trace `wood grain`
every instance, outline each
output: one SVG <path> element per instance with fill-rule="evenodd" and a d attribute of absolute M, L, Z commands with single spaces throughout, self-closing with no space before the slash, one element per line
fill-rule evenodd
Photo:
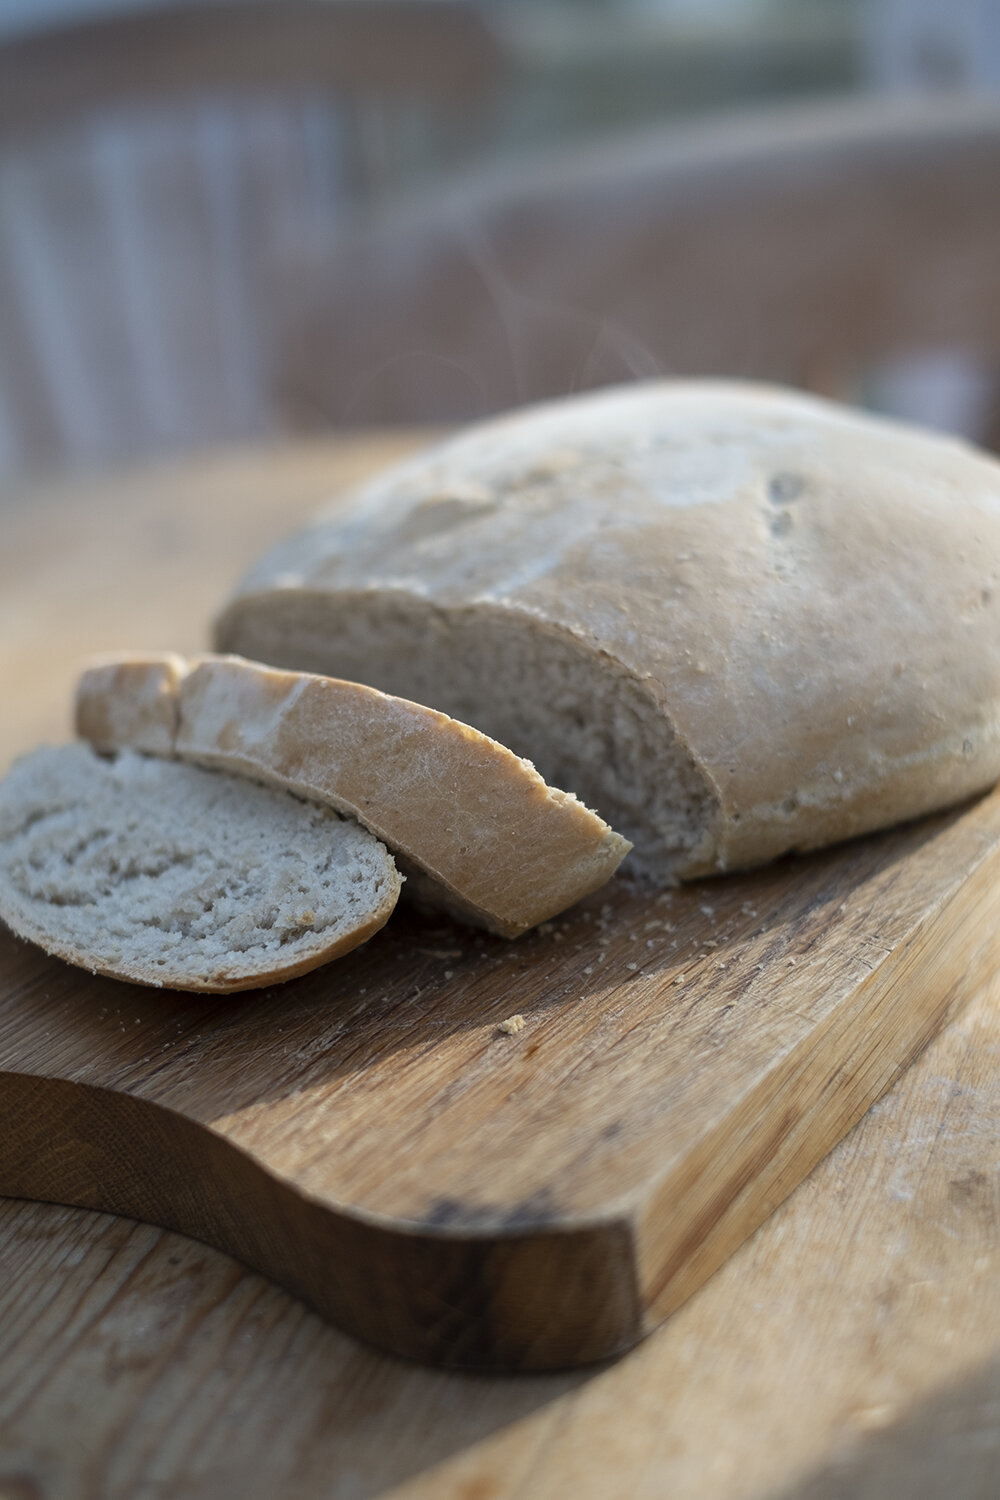
<path fill-rule="evenodd" d="M 562 919 L 514 945 L 409 912 L 348 958 L 285 986 L 224 1000 L 145 990 L 86 975 L 0 934 L 0 1187 L 5 1193 L 110 1210 L 184 1231 L 259 1268 L 368 1343 L 419 1360 L 483 1369 L 547 1369 L 594 1362 L 625 1350 L 702 1283 L 889 1084 L 996 956 L 988 913 L 1000 859 L 1000 796 L 963 812 L 771 870 L 650 898 L 615 882 Z M 514 1010 L 527 1024 L 513 1037 L 498 1026 Z"/>
<path fill-rule="evenodd" d="M 15 1500 L 119 1500 L 176 1494 L 198 1500 L 270 1500 L 271 1496 L 415 1500 L 603 1500 L 611 1494 L 653 1500 L 873 1500 L 992 1500 L 1000 1457 L 1000 1149 L 1000 986 L 994 977 L 854 1129 L 708 1282 L 628 1358 L 590 1372 L 520 1380 L 442 1373 L 399 1364 L 362 1348 L 278 1288 L 219 1253 L 176 1234 L 77 1209 L 13 1202 L 0 1205 L 0 1493 Z M 0 760 L 64 729 L 66 695 L 80 655 L 123 644 L 198 643 L 201 622 L 244 562 L 314 506 L 346 474 L 395 456 L 403 442 L 371 442 L 222 455 L 108 481 L 32 489 L 0 497 L 0 694 Z"/>
<path fill-rule="evenodd" d="M 618 883 L 515 946 L 409 913 L 348 959 L 286 987 L 224 1001 L 145 991 L 87 976 L 0 936 L 0 1186 L 6 1193 L 116 1211 L 190 1233 L 263 1270 L 362 1339 L 410 1358 L 485 1369 L 544 1369 L 593 1362 L 628 1348 L 703 1282 L 881 1093 L 993 961 L 995 940 L 987 915 L 1000 852 L 1000 800 L 773 869 L 648 898 Z M 158 572 L 121 557 L 122 540 L 98 531 L 128 583 L 152 588 Z M 514 1037 L 497 1028 L 515 1011 L 527 1022 Z M 179 574 L 176 551 L 160 577 Z"/>
<path fill-rule="evenodd" d="M 692 1299 L 629 1357 L 588 1372 L 511 1380 L 420 1369 L 376 1355 L 343 1335 L 282 1291 L 221 1254 L 175 1234 L 82 1210 L 13 1202 L 0 1205 L 0 1494 L 17 1500 L 132 1500 L 179 1494 L 190 1500 L 360 1500 L 382 1495 L 397 1500 L 663 1500 L 941 1500 L 992 1500 L 1000 1459 L 1000 1256 L 998 1179 L 1000 986 L 994 979 L 768 1221 Z"/>

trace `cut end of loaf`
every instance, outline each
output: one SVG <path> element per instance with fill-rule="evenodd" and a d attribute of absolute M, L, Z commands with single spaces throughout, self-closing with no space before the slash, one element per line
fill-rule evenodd
<path fill-rule="evenodd" d="M 623 671 L 612 672 L 598 654 L 568 632 L 550 628 L 522 612 L 484 607 L 445 610 L 402 592 L 391 599 L 382 590 L 350 594 L 278 589 L 267 595 L 250 595 L 233 602 L 217 625 L 217 646 L 278 667 L 349 678 L 427 705 L 471 725 L 533 763 L 545 781 L 574 794 L 635 846 L 621 868 L 625 874 L 663 886 L 714 869 L 717 798 L 708 780 L 673 733 L 662 703 L 653 697 L 650 684 Z"/>
<path fill-rule="evenodd" d="M 38 751 L 18 762 L 0 786 L 0 914 L 16 934 L 79 966 L 142 984 L 222 992 L 279 982 L 307 971 L 362 943 L 383 925 L 395 905 L 401 882 L 390 855 L 369 833 L 330 809 L 217 772 L 125 752 L 110 760 L 80 744 Z"/>

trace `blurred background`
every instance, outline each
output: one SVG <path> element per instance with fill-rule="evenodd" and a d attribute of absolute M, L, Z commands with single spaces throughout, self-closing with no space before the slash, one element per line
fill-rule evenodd
<path fill-rule="evenodd" d="M 91 468 L 223 442 L 375 424 L 465 421 L 520 402 L 655 373 L 731 374 L 781 380 L 1000 445 L 1000 0 L 200 0 L 0 0 L 0 477 Z"/>

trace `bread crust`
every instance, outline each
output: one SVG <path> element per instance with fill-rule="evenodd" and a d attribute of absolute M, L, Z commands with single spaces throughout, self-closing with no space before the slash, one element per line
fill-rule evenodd
<path fill-rule="evenodd" d="M 74 716 L 77 734 L 88 740 L 98 751 L 109 752 L 125 745 L 150 754 L 171 755 L 178 727 L 178 687 L 188 669 L 187 660 L 174 653 L 104 655 L 92 663 L 78 686 L 74 704 Z"/>
<path fill-rule="evenodd" d="M 1000 774 L 1000 465 L 956 440 L 923 433 L 787 391 L 732 382 L 659 382 L 553 403 L 489 422 L 379 476 L 268 557 L 247 577 L 216 624 L 219 648 L 257 652 L 287 665 L 329 661 L 328 670 L 359 669 L 349 643 L 349 619 L 408 611 L 411 629 L 447 620 L 454 639 L 491 617 L 530 623 L 542 657 L 555 637 L 571 639 L 598 671 L 635 683 L 702 775 L 711 804 L 706 839 L 677 858 L 671 873 L 684 878 L 761 863 L 792 849 L 826 844 L 951 805 L 992 785 Z M 447 683 L 449 644 L 435 668 Z"/>
<path fill-rule="evenodd" d="M 314 675 L 279 671 L 235 658 L 199 657 L 176 677 L 177 728 L 169 750 L 184 759 L 265 781 L 354 817 L 412 866 L 421 895 L 502 935 L 513 938 L 564 909 L 609 880 L 631 845 L 573 797 L 548 786 L 533 767 L 478 731 L 432 709 L 353 683 Z M 160 705 L 142 681 L 140 659 L 130 658 L 127 671 L 114 674 L 104 665 L 82 676 L 77 695 L 77 724 L 84 738 L 93 724 L 126 726 L 129 734 L 149 742 L 140 712 L 117 706 L 120 695 Z M 163 681 L 164 663 L 154 656 L 146 661 L 150 680 Z"/>
<path fill-rule="evenodd" d="M 395 907 L 399 888 L 398 882 L 366 924 L 360 925 L 338 940 L 297 961 L 284 963 L 268 970 L 242 974 L 235 970 L 220 969 L 210 981 L 193 977 L 181 968 L 173 972 L 150 968 L 139 964 L 109 965 L 96 962 L 92 951 L 59 942 L 45 927 L 33 921 L 27 912 L 4 899 L 2 917 L 5 924 L 16 937 L 33 943 L 51 956 L 95 974 L 148 988 L 177 989 L 193 993 L 228 994 L 285 983 L 321 967 L 361 946 L 385 926 Z"/>

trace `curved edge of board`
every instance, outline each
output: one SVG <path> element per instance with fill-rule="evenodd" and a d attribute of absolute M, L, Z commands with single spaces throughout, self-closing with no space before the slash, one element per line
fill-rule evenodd
<path fill-rule="evenodd" d="M 392 1355 L 445 1367 L 494 1372 L 552 1371 L 605 1361 L 631 1348 L 646 1333 L 639 1303 L 633 1230 L 623 1218 L 563 1227 L 532 1224 L 476 1231 L 442 1217 L 439 1227 L 377 1219 L 309 1197 L 213 1130 L 161 1105 L 99 1086 L 29 1074 L 3 1073 L 0 1094 L 0 1193 L 115 1213 L 177 1231 L 215 1247 L 280 1284 L 346 1332 Z"/>
<path fill-rule="evenodd" d="M 674 1171 L 652 1184 L 634 1220 L 641 1301 L 648 1333 L 696 1291 L 795 1188 L 920 1055 L 949 1017 L 961 1009 L 1000 961 L 1000 926 L 995 919 L 1000 848 L 993 844 L 959 884 L 945 893 L 902 942 L 882 954 L 847 1005 L 827 1018 L 820 1047 L 815 1033 L 787 1051 L 741 1102 L 740 1118 L 728 1118 L 723 1128 L 707 1133 Z M 753 1126 L 760 1119 L 771 1122 L 763 1132 Z M 840 1058 L 840 1067 L 831 1074 L 830 1058 Z"/>
<path fill-rule="evenodd" d="M 755 902 L 736 939 L 737 977 L 715 998 L 712 966 L 687 1008 L 707 1007 L 703 1023 L 684 1032 L 687 1047 L 730 1048 L 730 1060 L 692 1113 L 690 1095 L 661 1120 L 659 1112 L 678 1070 L 663 1072 L 654 1048 L 645 1084 L 643 1129 L 617 1134 L 620 1107 L 594 1116 L 594 1133 L 570 1139 L 577 1163 L 616 1126 L 614 1153 L 601 1163 L 600 1193 L 552 1193 L 566 1154 L 545 1172 L 521 1172 L 517 1147 L 568 1106 L 550 1083 L 533 1115 L 516 1085 L 535 1073 L 482 1070 L 514 1102 L 523 1135 L 501 1138 L 499 1159 L 515 1166 L 485 1209 L 481 1160 L 438 1171 L 466 1121 L 460 1110 L 417 1149 L 415 1106 L 441 1086 L 434 1069 L 418 1069 L 386 1135 L 374 1142 L 375 1172 L 391 1174 L 405 1152 L 410 1184 L 395 1215 L 376 1213 L 337 1188 L 352 1174 L 327 1173 L 330 1192 L 312 1192 L 294 1175 L 301 1156 L 281 1150 L 280 1113 L 248 1129 L 234 1100 L 260 1100 L 259 1076 L 234 1091 L 231 1075 L 274 1036 L 275 1017 L 262 1000 L 244 1036 L 238 1008 L 169 1060 L 146 1068 L 155 1033 L 142 1034 L 83 1000 L 78 976 L 19 943 L 10 948 L 7 1066 L 0 1065 L 0 1192 L 119 1213 L 191 1235 L 270 1277 L 347 1332 L 387 1352 L 424 1363 L 499 1372 L 558 1370 L 604 1361 L 627 1350 L 700 1286 L 784 1198 L 918 1054 L 941 1024 L 1000 961 L 1000 800 L 1000 794 L 932 823 L 847 849 L 827 863 L 775 871 L 763 919 Z M 371 1121 L 370 1078 L 394 1083 L 356 1063 L 363 1107 L 343 1114 L 313 1142 L 313 1151 L 350 1154 L 353 1131 Z M 312 1040 L 326 999 L 308 990 L 279 1096 L 302 1100 L 301 1039 Z M 474 967 L 450 1019 L 455 1038 L 471 1016 L 479 1042 L 447 1054 L 451 1070 L 483 1053 L 489 1005 L 462 1008 L 482 972 Z M 645 989 L 646 1019 L 674 998 L 665 989 L 681 960 L 668 958 L 665 979 Z M 552 1026 L 548 1050 L 573 1047 L 578 1025 Z M 484 1088 L 472 1124 L 495 1121 L 496 1093 Z M 748 1030 L 783 995 L 779 1026 Z M 637 1145 L 645 1153 L 631 1175 L 614 1170 Z M 793 879 L 802 898 L 773 928 Z M 609 1049 L 598 1031 L 598 1046 L 581 1055 L 603 1067 Z M 635 952 L 628 923 L 620 932 L 620 958 Z M 589 1072 L 572 1123 L 590 1106 Z M 605 1013 L 599 998 L 590 1009 L 590 1037 Z M 545 985 L 553 986 L 552 957 L 542 953 Z M 82 1013 L 91 1017 L 84 1047 L 76 1027 Z M 493 1001 L 508 1001 L 506 977 Z M 288 1026 L 287 995 L 278 1004 Z"/>

